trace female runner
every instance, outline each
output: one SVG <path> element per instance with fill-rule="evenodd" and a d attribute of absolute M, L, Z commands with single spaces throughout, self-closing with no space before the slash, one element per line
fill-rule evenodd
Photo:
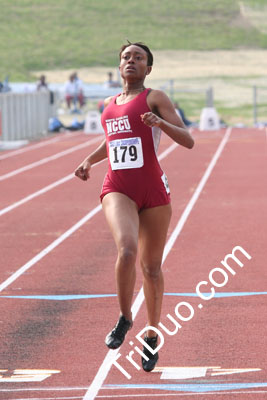
<path fill-rule="evenodd" d="M 100 196 L 104 213 L 115 241 L 118 253 L 115 269 L 117 292 L 120 309 L 120 314 L 118 322 L 106 338 L 105 343 L 110 349 L 116 349 L 123 343 L 126 333 L 132 326 L 131 306 L 133 297 L 136 273 L 135 267 L 138 244 L 139 246 L 140 262 L 143 274 L 143 285 L 147 311 L 148 325 L 157 328 L 160 318 L 164 286 L 161 263 L 171 215 L 170 192 L 166 176 L 161 169 L 156 153 L 162 131 L 179 144 L 190 149 L 194 146 L 193 138 L 177 114 L 171 101 L 165 93 L 159 90 L 146 89 L 144 85 L 145 78 L 152 70 L 153 56 L 149 48 L 141 42 L 124 44 L 121 49 L 119 70 L 123 81 L 123 88 L 120 94 L 105 100 L 105 108 L 102 115 L 102 123 L 106 137 L 102 144 L 81 163 L 75 171 L 75 175 L 85 181 L 89 178 L 89 173 L 92 165 L 108 157 L 109 165 Z M 158 353 L 152 354 L 145 346 L 143 351 L 147 358 L 142 358 L 142 366 L 145 371 L 153 370 L 158 359 Z M 147 331 L 144 341 L 154 350 L 157 346 L 157 335 L 152 329 Z"/>

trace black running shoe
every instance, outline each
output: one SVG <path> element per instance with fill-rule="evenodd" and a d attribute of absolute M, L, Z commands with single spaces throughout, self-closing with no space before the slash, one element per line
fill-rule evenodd
<path fill-rule="evenodd" d="M 149 372 L 153 370 L 159 358 L 158 352 L 153 355 L 144 345 L 143 350 L 143 352 L 149 359 L 150 360 L 146 360 L 146 359 L 142 357 L 142 366 L 144 371 Z M 154 350 L 157 346 L 157 336 L 155 337 L 150 337 L 152 338 L 146 337 L 145 336 L 144 341 Z"/>
<path fill-rule="evenodd" d="M 107 346 L 111 349 L 116 349 L 120 347 L 124 340 L 126 334 L 128 330 L 132 327 L 133 323 L 130 321 L 126 320 L 126 318 L 122 315 L 121 315 L 119 320 L 112 331 L 106 336 L 105 342 Z"/>

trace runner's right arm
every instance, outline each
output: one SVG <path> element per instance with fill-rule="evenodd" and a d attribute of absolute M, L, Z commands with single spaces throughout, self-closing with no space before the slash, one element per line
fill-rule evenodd
<path fill-rule="evenodd" d="M 85 181 L 90 177 L 89 171 L 90 171 L 92 165 L 103 160 L 108 157 L 107 156 L 106 143 L 106 139 L 105 139 L 96 150 L 92 153 L 76 168 L 75 172 L 75 176 L 76 176 Z M 113 97 L 108 98 L 104 100 L 104 104 L 105 108 L 109 104 Z"/>
<path fill-rule="evenodd" d="M 89 171 L 90 171 L 92 165 L 103 160 L 108 157 L 107 156 L 106 143 L 106 139 L 105 139 L 96 150 L 91 153 L 76 169 L 75 171 L 75 175 L 81 179 L 85 181 L 90 177 Z"/>

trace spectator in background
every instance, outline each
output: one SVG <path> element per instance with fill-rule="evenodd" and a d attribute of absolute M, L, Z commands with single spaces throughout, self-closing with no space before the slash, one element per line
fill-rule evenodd
<path fill-rule="evenodd" d="M 11 89 L 9 85 L 9 81 L 8 76 L 4 79 L 3 84 L 1 81 L 0 84 L 0 93 L 6 93 L 11 91 Z"/>
<path fill-rule="evenodd" d="M 83 86 L 82 82 L 78 77 L 76 72 L 72 74 L 71 74 L 69 78 L 69 80 L 65 85 L 65 97 L 69 110 L 71 107 L 71 105 L 72 101 L 75 107 L 75 110 L 77 110 L 77 100 L 79 103 L 81 109 L 84 104 L 84 99 Z"/>
<path fill-rule="evenodd" d="M 37 84 L 36 90 L 38 91 L 45 92 L 49 92 L 50 98 L 50 104 L 54 104 L 54 93 L 49 88 L 46 80 L 46 76 L 45 75 L 41 75 Z"/>
<path fill-rule="evenodd" d="M 47 84 L 45 75 L 41 75 L 39 79 L 39 82 L 37 84 L 37 90 L 40 91 L 46 91 L 50 90 L 48 88 L 48 84 Z"/>
<path fill-rule="evenodd" d="M 97 107 L 100 113 L 102 114 L 103 111 L 105 107 L 104 104 L 104 100 L 103 99 L 99 100 L 99 101 L 97 105 Z"/>
<path fill-rule="evenodd" d="M 184 110 L 180 108 L 178 103 L 176 102 L 175 101 L 174 106 L 176 111 L 178 115 L 182 120 L 186 126 L 191 126 L 193 123 L 187 119 L 185 115 Z"/>
<path fill-rule="evenodd" d="M 106 83 L 105 84 L 106 87 L 109 88 L 120 87 L 121 85 L 119 81 L 114 81 L 113 77 L 113 73 L 112 72 L 108 72 L 108 79 Z"/>

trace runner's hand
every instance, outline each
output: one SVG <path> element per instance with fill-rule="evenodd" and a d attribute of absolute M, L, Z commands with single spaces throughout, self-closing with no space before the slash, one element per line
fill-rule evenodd
<path fill-rule="evenodd" d="M 87 160 L 78 166 L 78 167 L 75 171 L 75 176 L 76 176 L 81 179 L 85 181 L 88 179 L 89 179 L 90 175 L 89 172 L 91 168 L 91 165 L 89 161 Z"/>
<path fill-rule="evenodd" d="M 142 122 L 150 127 L 157 126 L 159 126 L 161 122 L 162 121 L 160 117 L 159 117 L 155 114 L 151 112 L 147 112 L 144 114 L 140 114 Z"/>

